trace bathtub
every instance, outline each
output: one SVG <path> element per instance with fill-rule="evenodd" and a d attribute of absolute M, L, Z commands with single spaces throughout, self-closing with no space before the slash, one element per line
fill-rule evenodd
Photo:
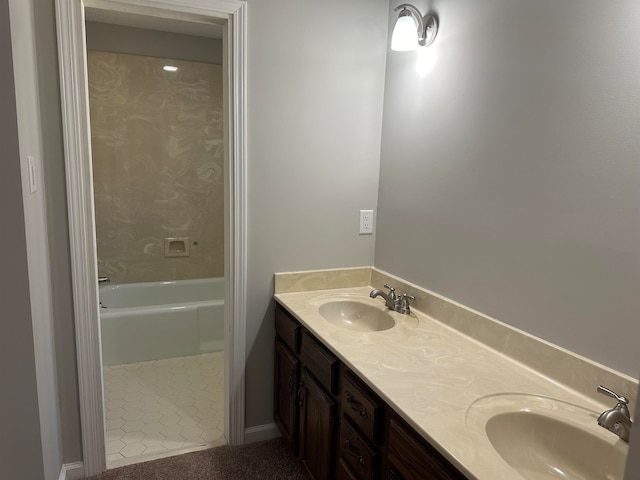
<path fill-rule="evenodd" d="M 208 279 L 122 284 L 109 284 L 99 287 L 102 351 L 103 365 L 114 365 L 213 352 L 222 350 L 224 345 L 224 278 L 209 278 Z"/>

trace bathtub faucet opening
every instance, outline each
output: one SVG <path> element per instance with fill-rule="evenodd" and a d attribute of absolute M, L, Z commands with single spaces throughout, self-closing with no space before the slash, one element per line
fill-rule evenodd
<path fill-rule="evenodd" d="M 98 282 L 99 284 L 108 283 L 110 282 L 110 278 L 105 276 L 103 277 L 98 277 Z"/>

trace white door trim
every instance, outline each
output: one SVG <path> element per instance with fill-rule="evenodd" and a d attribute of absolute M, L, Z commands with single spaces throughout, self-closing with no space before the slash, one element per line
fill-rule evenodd
<path fill-rule="evenodd" d="M 96 475 L 106 469 L 104 415 L 97 277 L 95 227 L 87 82 L 84 7 L 91 7 L 186 19 L 191 15 L 200 22 L 206 17 L 217 23 L 226 18 L 225 27 L 225 111 L 229 120 L 225 134 L 227 166 L 226 212 L 230 212 L 225 221 L 227 250 L 225 265 L 226 292 L 225 305 L 225 433 L 230 444 L 244 443 L 246 308 L 246 195 L 246 17 L 246 2 L 234 0 L 56 0 L 56 9 L 69 220 L 81 418 L 83 458 L 86 476 Z"/>

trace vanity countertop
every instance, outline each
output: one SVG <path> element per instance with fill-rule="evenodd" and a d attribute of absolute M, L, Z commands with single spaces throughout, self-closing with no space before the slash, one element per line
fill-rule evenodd
<path fill-rule="evenodd" d="M 484 480 L 513 480 L 521 478 L 491 447 L 488 443 L 470 428 L 470 407 L 496 395 L 516 396 L 531 395 L 544 399 L 548 397 L 592 412 L 590 425 L 580 425 L 611 444 L 621 441 L 617 437 L 598 426 L 596 420 L 598 413 L 611 406 L 605 397 L 600 403 L 558 382 L 415 309 L 408 316 L 389 311 L 396 321 L 396 326 L 384 331 L 362 333 L 329 323 L 320 314 L 318 308 L 323 302 L 336 297 L 356 299 L 385 309 L 383 298 L 369 299 L 372 286 L 281 293 L 277 293 L 274 298 L 358 375 L 382 398 L 469 479 Z M 594 379 L 594 390 L 599 379 Z"/>

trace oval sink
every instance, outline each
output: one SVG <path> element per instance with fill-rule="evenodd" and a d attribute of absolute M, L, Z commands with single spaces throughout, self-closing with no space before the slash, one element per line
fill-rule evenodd
<path fill-rule="evenodd" d="M 607 442 L 576 427 L 553 418 L 525 411 L 500 414 L 492 417 L 486 423 L 486 433 L 492 445 L 506 462 L 528 480 L 556 479 L 573 480 L 605 480 L 622 479 L 624 474 L 625 456 L 624 452 Z"/>
<path fill-rule="evenodd" d="M 613 434 L 597 424 L 598 412 L 559 399 L 536 395 L 512 393 L 502 393 L 479 398 L 468 408 L 466 419 L 467 429 L 487 460 L 496 455 L 492 463 L 502 460 L 514 471 L 514 477 L 530 480 L 623 480 L 628 445 Z"/>
<path fill-rule="evenodd" d="M 319 306 L 319 312 L 322 317 L 329 322 L 335 325 L 361 332 L 373 332 L 386 330 L 395 326 L 395 321 L 387 312 L 368 304 L 351 300 L 337 300 L 324 303 Z"/>

